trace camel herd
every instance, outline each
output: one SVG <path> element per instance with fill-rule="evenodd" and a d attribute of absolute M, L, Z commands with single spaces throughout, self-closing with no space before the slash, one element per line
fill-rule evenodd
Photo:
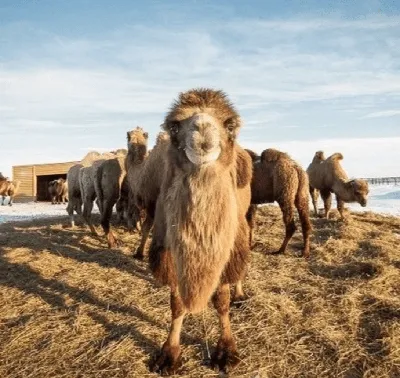
<path fill-rule="evenodd" d="M 127 133 L 127 148 L 103 154 L 91 152 L 78 164 L 71 167 L 67 175 L 67 183 L 53 182 L 52 187 L 63 188 L 64 197 L 54 189 L 54 196 L 64 200 L 68 189 L 68 203 L 67 208 L 72 228 L 75 224 L 74 213 L 81 215 L 93 234 L 97 234 L 91 216 L 95 200 L 100 211 L 101 225 L 110 249 L 120 244 L 110 227 L 112 211 L 115 204 L 119 221 L 125 221 L 131 230 L 136 228 L 141 234 L 140 244 L 133 256 L 141 260 L 147 255 L 150 269 L 158 283 L 170 286 L 172 319 L 169 335 L 156 359 L 152 363 L 151 370 L 166 374 L 174 372 L 181 362 L 180 334 L 185 314 L 200 312 L 212 300 L 220 321 L 220 337 L 211 360 L 213 365 L 224 371 L 239 361 L 235 340 L 231 331 L 229 314 L 231 285 L 235 286 L 233 301 L 243 299 L 242 281 L 245 277 L 252 245 L 257 205 L 276 201 L 282 210 L 285 227 L 285 237 L 277 253 L 283 253 L 295 231 L 294 213 L 297 208 L 302 229 L 304 245 L 300 254 L 306 258 L 310 256 L 310 237 L 312 229 L 309 217 L 309 195 L 318 214 L 316 202 L 320 193 L 324 201 L 325 217 L 329 216 L 332 193 L 336 195 L 339 213 L 343 217 L 344 202 L 357 202 L 365 207 L 368 194 L 368 184 L 362 180 L 350 180 L 340 165 L 341 154 L 336 153 L 326 159 L 319 150 L 306 171 L 287 154 L 274 149 L 265 149 L 260 156 L 252 151 L 243 149 L 236 141 L 242 122 L 239 114 L 224 92 L 208 89 L 193 89 L 179 94 L 165 118 L 153 149 L 148 152 L 148 134 L 139 126 Z M 151 243 L 147 240 L 152 229 Z"/>

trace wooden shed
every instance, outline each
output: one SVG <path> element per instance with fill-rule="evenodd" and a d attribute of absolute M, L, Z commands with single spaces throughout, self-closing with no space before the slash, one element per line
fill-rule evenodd
<path fill-rule="evenodd" d="M 18 194 L 17 194 L 16 198 L 21 201 L 30 201 L 34 200 L 41 201 L 49 201 L 50 199 L 48 191 L 48 183 L 53 180 L 60 178 L 66 179 L 67 173 L 71 166 L 72 166 L 80 162 L 78 161 L 71 162 L 57 163 L 45 164 L 23 165 L 13 166 L 12 169 L 13 180 L 18 180 L 21 182 Z"/>

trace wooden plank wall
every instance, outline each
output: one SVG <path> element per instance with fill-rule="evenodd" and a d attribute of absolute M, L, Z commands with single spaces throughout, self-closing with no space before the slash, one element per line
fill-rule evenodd
<path fill-rule="evenodd" d="M 67 173 L 70 167 L 78 163 L 80 163 L 77 161 L 73 162 L 56 163 L 48 164 L 24 165 L 14 166 L 12 169 L 13 173 L 13 180 L 17 180 L 21 181 L 19 192 L 16 197 L 27 200 L 35 200 L 37 193 L 37 176 L 50 175 L 62 175 Z"/>

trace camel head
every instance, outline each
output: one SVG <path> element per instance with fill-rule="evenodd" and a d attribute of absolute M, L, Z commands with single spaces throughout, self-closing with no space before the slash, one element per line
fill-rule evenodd
<path fill-rule="evenodd" d="M 132 151 L 136 154 L 140 155 L 140 157 L 144 157 L 147 153 L 148 133 L 144 131 L 141 127 L 137 126 L 136 128 L 132 130 L 127 132 L 127 141 L 128 151 Z"/>
<path fill-rule="evenodd" d="M 238 114 L 224 92 L 219 90 L 205 89 L 193 89 L 186 92 L 181 93 L 173 105 L 166 117 L 163 126 L 170 136 L 172 147 L 178 157 L 181 166 L 190 166 L 198 168 L 208 166 L 218 162 L 226 165 L 231 163 L 234 149 L 234 143 L 241 125 L 241 121 Z"/>
<path fill-rule="evenodd" d="M 369 193 L 369 189 L 368 182 L 364 180 L 360 179 L 356 179 L 352 180 L 347 183 L 349 186 L 352 192 L 353 196 L 353 200 L 354 202 L 358 202 L 362 207 L 366 207 L 367 205 L 367 198 Z"/>
<path fill-rule="evenodd" d="M 313 161 L 313 163 L 318 163 L 325 160 L 325 156 L 323 151 L 317 151 L 314 156 Z"/>

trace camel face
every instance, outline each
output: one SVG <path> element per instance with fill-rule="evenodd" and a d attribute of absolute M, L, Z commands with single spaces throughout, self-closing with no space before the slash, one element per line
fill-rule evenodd
<path fill-rule="evenodd" d="M 359 203 L 362 207 L 366 207 L 367 205 L 367 198 L 369 193 L 369 189 L 368 184 L 366 181 L 362 180 L 355 180 L 351 182 L 351 184 L 353 188 L 355 201 Z"/>
<path fill-rule="evenodd" d="M 213 163 L 217 160 L 221 152 L 221 147 L 220 126 L 217 119 L 206 113 L 197 113 L 188 119 L 183 121 L 181 125 L 183 132 L 183 136 L 182 140 L 186 156 L 190 162 L 197 166 L 200 166 Z"/>
<path fill-rule="evenodd" d="M 127 132 L 128 149 L 130 145 L 147 145 L 148 135 L 148 133 L 143 131 L 143 129 L 139 127 L 136 127 L 134 130 Z"/>

